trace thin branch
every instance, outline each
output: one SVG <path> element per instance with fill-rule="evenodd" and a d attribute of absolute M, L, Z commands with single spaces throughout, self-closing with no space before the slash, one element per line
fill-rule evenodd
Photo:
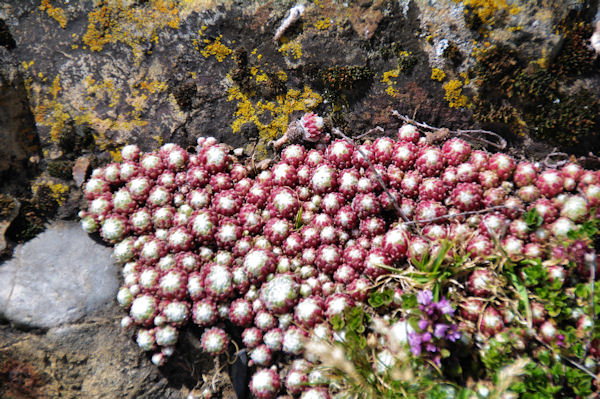
<path fill-rule="evenodd" d="M 459 137 L 463 136 L 467 138 L 496 148 L 502 150 L 506 148 L 507 144 L 506 140 L 496 133 L 490 131 L 479 129 L 473 130 L 459 130 L 455 131 L 456 135 Z M 479 137 L 475 137 L 470 134 L 478 134 L 490 136 L 497 140 L 498 144 L 489 140 Z"/>
<path fill-rule="evenodd" d="M 334 127 L 332 130 L 334 134 L 339 136 L 343 138 L 355 148 L 363 157 L 367 162 L 374 173 L 378 182 L 386 193 L 388 197 L 392 203 L 396 211 L 403 220 L 405 222 L 410 222 L 410 220 L 407 216 L 402 210 L 399 206 L 395 198 L 389 191 L 383 180 L 378 172 L 367 155 L 355 144 L 354 140 L 347 136 L 337 128 Z"/>
<path fill-rule="evenodd" d="M 377 126 L 376 127 L 371 129 L 364 133 L 358 136 L 353 138 L 354 140 L 358 140 L 360 139 L 376 132 L 380 132 L 383 133 L 384 131 L 383 127 Z"/>
<path fill-rule="evenodd" d="M 568 357 L 564 356 L 559 353 L 556 353 L 555 349 L 542 340 L 536 335 L 535 338 L 536 340 L 552 352 L 553 352 L 561 358 L 569 363 L 587 374 L 593 378 L 594 379 L 599 381 L 600 377 L 597 376 L 587 368 L 581 364 L 573 360 Z"/>
<path fill-rule="evenodd" d="M 556 152 L 556 148 L 554 148 L 552 152 L 546 155 L 543 162 L 546 167 L 551 168 L 556 168 L 562 166 L 568 162 L 569 155 L 563 152 Z M 562 160 L 552 161 L 551 160 L 552 157 L 556 157 L 567 158 Z"/>
<path fill-rule="evenodd" d="M 406 224 L 413 224 L 428 223 L 435 222 L 443 220 L 460 216 L 465 216 L 477 214 L 482 214 L 497 210 L 509 208 L 510 209 L 515 209 L 524 212 L 524 209 L 519 207 L 502 205 L 498 206 L 495 206 L 488 208 L 476 211 L 468 211 L 450 215 L 446 215 L 434 218 L 414 221 L 407 222 Z"/>
<path fill-rule="evenodd" d="M 507 144 L 506 140 L 496 133 L 490 131 L 479 129 L 471 129 L 467 130 L 458 130 L 454 131 L 450 130 L 450 133 L 457 137 L 463 137 L 494 147 L 499 150 L 502 150 L 506 148 Z M 393 109 L 392 115 L 404 121 L 404 122 L 412 124 L 423 129 L 426 129 L 434 131 L 438 131 L 442 128 L 431 126 L 425 123 L 416 121 L 406 116 L 401 114 L 397 111 Z M 492 137 L 496 142 L 491 141 L 485 138 L 472 136 L 474 135 L 472 134 L 488 136 Z"/>
<path fill-rule="evenodd" d="M 590 264 L 590 283 L 591 287 L 590 292 L 590 301 L 591 321 L 591 325 L 586 347 L 585 348 L 585 355 L 587 356 L 591 343 L 594 331 L 596 314 L 594 310 L 595 283 L 595 258 Z"/>

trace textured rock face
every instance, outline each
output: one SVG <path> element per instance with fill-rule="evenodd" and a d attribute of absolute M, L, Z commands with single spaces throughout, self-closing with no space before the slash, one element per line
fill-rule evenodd
<path fill-rule="evenodd" d="M 25 85 L 16 60 L 2 44 L 0 38 L 0 176 L 6 176 L 7 180 L 21 173 L 28 158 L 36 153 L 37 135 L 32 113 L 29 107 Z M 0 37 L 2 34 L 2 26 L 0 26 Z M 8 172 L 12 167 L 11 176 Z"/>
<path fill-rule="evenodd" d="M 0 287 L 0 315 L 12 323 L 26 327 L 35 327 L 48 328 L 75 321 L 100 309 L 114 298 L 118 284 L 118 276 L 117 269 L 112 262 L 110 249 L 96 243 L 86 235 L 82 234 L 78 223 L 55 223 L 38 237 L 15 250 L 15 258 L 0 266 L 0 278 L 3 283 Z"/>
<path fill-rule="evenodd" d="M 75 398 L 180 398 L 185 396 L 179 390 L 168 386 L 168 381 L 160 375 L 158 370 L 137 349 L 125 334 L 119 332 L 118 319 L 106 315 L 102 317 L 89 319 L 84 323 L 71 325 L 50 329 L 45 335 L 17 332 L 4 326 L 0 326 L 0 398 L 52 398 L 56 397 Z"/>

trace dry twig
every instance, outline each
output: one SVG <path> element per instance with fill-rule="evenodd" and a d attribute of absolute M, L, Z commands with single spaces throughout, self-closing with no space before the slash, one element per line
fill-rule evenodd
<path fill-rule="evenodd" d="M 457 137 L 463 137 L 469 140 L 478 142 L 495 148 L 498 150 L 502 150 L 506 148 L 507 144 L 506 140 L 496 133 L 481 129 L 476 129 L 462 130 L 449 130 L 450 134 Z M 422 122 L 418 122 L 407 116 L 401 114 L 397 111 L 393 109 L 392 114 L 393 115 L 407 123 L 412 124 L 423 129 L 425 129 L 436 132 L 442 130 L 442 128 L 434 127 Z M 493 138 L 496 142 L 489 140 L 485 136 Z M 485 137 L 476 137 L 480 135 Z"/>
<path fill-rule="evenodd" d="M 441 216 L 439 217 L 421 220 L 407 222 L 405 223 L 411 225 L 413 224 L 430 223 L 461 216 L 465 216 L 477 214 L 482 214 L 497 210 L 508 208 L 512 209 L 516 209 L 524 213 L 524 209 L 520 208 L 511 207 L 511 206 L 502 205 L 500 206 L 495 206 L 480 210 L 476 211 L 469 211 L 448 215 Z"/>

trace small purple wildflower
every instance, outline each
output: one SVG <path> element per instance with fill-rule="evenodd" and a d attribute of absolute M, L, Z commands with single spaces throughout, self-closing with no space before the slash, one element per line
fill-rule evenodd
<path fill-rule="evenodd" d="M 453 308 L 448 300 L 444 298 L 443 298 L 435 304 L 436 308 L 441 312 L 448 315 L 453 315 L 454 313 L 454 308 Z"/>
<path fill-rule="evenodd" d="M 453 324 L 450 319 L 454 314 L 455 310 L 447 299 L 443 298 L 436 302 L 433 301 L 433 293 L 428 290 L 417 293 L 417 299 L 421 313 L 421 317 L 417 324 L 419 331 L 413 331 L 408 334 L 408 339 L 411 349 L 411 353 L 415 356 L 424 356 L 432 360 L 440 367 L 441 361 L 441 349 L 447 345 L 447 341 L 454 342 L 460 339 L 461 335 L 458 329 L 457 325 Z"/>
<path fill-rule="evenodd" d="M 434 328 L 434 336 L 437 338 L 443 338 L 446 332 L 446 331 L 451 327 L 445 324 L 436 324 Z"/>
<path fill-rule="evenodd" d="M 433 300 L 433 295 L 431 291 L 427 290 L 417 293 L 417 299 L 418 303 L 424 306 L 427 306 L 431 304 Z"/>

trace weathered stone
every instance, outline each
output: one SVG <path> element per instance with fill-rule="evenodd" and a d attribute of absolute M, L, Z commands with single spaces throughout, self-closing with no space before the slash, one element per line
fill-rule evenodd
<path fill-rule="evenodd" d="M 26 91 L 22 75 L 18 69 L 16 61 L 5 47 L 0 46 L 0 176 L 12 169 L 12 176 L 7 176 L 7 180 L 21 173 L 28 158 L 37 152 L 37 134 L 33 117 L 30 110 Z"/>
<path fill-rule="evenodd" d="M 111 316 L 111 311 L 98 318 L 88 319 L 80 324 L 72 324 L 50 329 L 45 335 L 12 330 L 5 326 L 0 326 L 0 398 L 51 398 L 55 397 L 72 398 L 145 398 L 149 399 L 178 398 L 184 397 L 189 388 L 180 389 L 170 386 L 169 382 L 140 350 L 128 334 L 120 330 L 118 316 Z M 120 313 L 115 304 L 112 313 Z"/>
<path fill-rule="evenodd" d="M 117 269 L 113 264 L 110 249 L 96 243 L 80 229 L 79 224 L 71 222 L 57 222 L 36 238 L 15 249 L 14 258 L 0 265 L 0 316 L 17 325 L 28 327 L 48 328 L 75 321 L 103 307 L 114 298 L 119 283 Z"/>

